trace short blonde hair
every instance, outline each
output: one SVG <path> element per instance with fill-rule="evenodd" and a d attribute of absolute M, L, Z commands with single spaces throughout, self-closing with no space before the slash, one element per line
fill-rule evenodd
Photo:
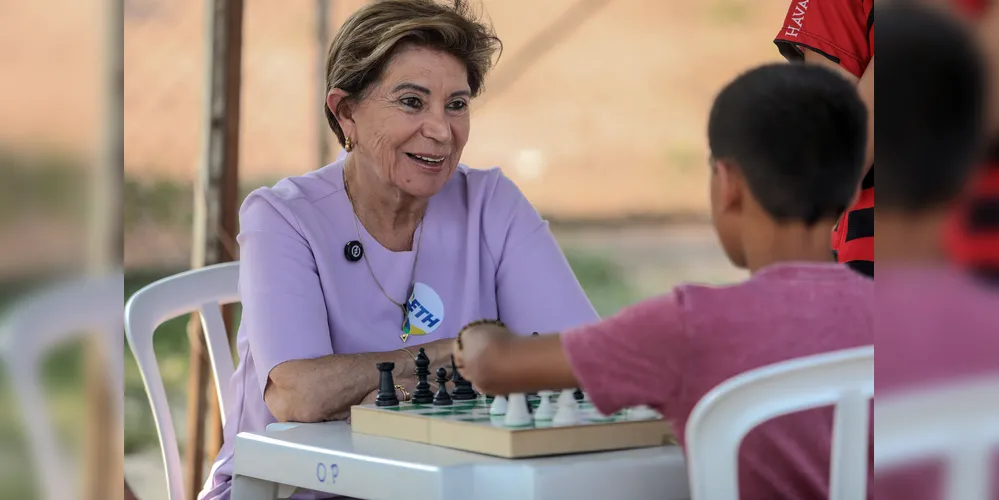
<path fill-rule="evenodd" d="M 489 24 L 476 19 L 464 0 L 455 0 L 448 6 L 429 0 L 380 0 L 368 4 L 354 12 L 343 24 L 330 46 L 326 67 L 326 91 L 336 88 L 344 90 L 354 99 L 361 99 L 374 83 L 378 81 L 397 48 L 406 44 L 413 44 L 449 53 L 465 64 L 468 75 L 468 83 L 473 97 L 481 92 L 485 76 L 493 65 L 493 57 L 503 45 Z M 324 102 L 324 111 L 330 126 L 342 146 L 345 142 L 345 136 L 333 113 Z"/>

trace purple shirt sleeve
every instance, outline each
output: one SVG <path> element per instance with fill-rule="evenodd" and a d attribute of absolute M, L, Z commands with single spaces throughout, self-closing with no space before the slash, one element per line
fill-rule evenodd
<path fill-rule="evenodd" d="M 678 399 L 682 382 L 683 364 L 689 344 L 682 299 L 675 292 L 666 296 L 655 298 L 624 309 L 616 315 L 592 325 L 585 326 L 562 333 L 563 348 L 581 388 L 587 392 L 592 402 L 602 413 L 610 414 L 627 407 L 645 405 L 661 408 Z"/>
<path fill-rule="evenodd" d="M 241 324 L 246 330 L 261 389 L 265 389 L 269 374 L 274 366 L 289 360 L 308 359 L 333 354 L 325 301 L 312 251 L 300 231 L 294 214 L 282 199 L 272 192 L 258 191 L 249 195 L 243 204 L 240 213 L 241 230 L 238 239 L 241 254 L 239 284 L 243 309 Z"/>
<path fill-rule="evenodd" d="M 511 180 L 500 174 L 496 178 L 484 223 L 487 237 L 485 245 L 496 263 L 496 294 L 499 317 L 512 331 L 523 334 L 558 331 L 597 321 L 599 317 L 584 292 L 545 221 Z M 494 228 L 505 228 L 505 232 L 497 232 Z"/>

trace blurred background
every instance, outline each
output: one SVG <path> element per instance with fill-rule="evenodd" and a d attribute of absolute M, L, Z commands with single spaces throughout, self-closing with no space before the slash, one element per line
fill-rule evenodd
<path fill-rule="evenodd" d="M 504 53 L 486 83 L 486 91 L 472 106 L 472 133 L 462 161 L 474 168 L 501 166 L 552 224 L 553 229 L 600 314 L 608 315 L 631 302 L 666 291 L 680 281 L 727 283 L 745 276 L 727 263 L 708 224 L 706 122 L 711 99 L 724 83 L 752 65 L 781 59 L 772 41 L 782 24 L 788 0 L 480 0 L 504 44 Z M 100 155 L 105 49 L 106 3 L 93 0 L 44 2 L 0 1 L 0 63 L 0 164 L 5 182 L 0 184 L 0 308 L 15 296 L 68 270 L 85 266 L 86 252 L 78 251 L 89 227 L 81 216 L 92 189 L 87 187 Z M 124 70 L 123 107 L 124 177 L 122 186 L 125 298 L 145 284 L 191 267 L 196 244 L 194 194 L 203 156 L 209 55 L 207 2 L 191 0 L 125 0 L 123 4 Z M 321 114 L 321 65 L 329 42 L 318 35 L 325 29 L 331 38 L 341 22 L 365 0 L 244 1 L 238 158 L 239 200 L 252 189 L 313 170 L 333 160 L 339 149 Z M 152 415 L 134 362 L 125 349 L 125 477 L 141 499 L 166 499 L 164 477 Z M 60 431 L 72 445 L 81 439 L 83 354 L 78 344 L 56 351 L 44 364 L 46 387 Z M 10 384 L 0 379 L 0 498 L 34 498 L 34 474 L 53 474 L 59 471 L 33 471 L 25 457 L 24 424 L 11 401 Z M 186 317 L 163 325 L 156 335 L 157 352 L 184 451 L 190 365 Z"/>

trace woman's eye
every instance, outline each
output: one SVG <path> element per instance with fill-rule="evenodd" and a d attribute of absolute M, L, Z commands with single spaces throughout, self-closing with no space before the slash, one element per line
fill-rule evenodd
<path fill-rule="evenodd" d="M 456 101 L 449 104 L 448 108 L 453 111 L 461 111 L 467 108 L 467 103 L 464 101 Z"/>
<path fill-rule="evenodd" d="M 418 98 L 414 97 L 405 97 L 399 101 L 405 106 L 414 109 L 420 109 L 422 106 L 422 102 Z"/>

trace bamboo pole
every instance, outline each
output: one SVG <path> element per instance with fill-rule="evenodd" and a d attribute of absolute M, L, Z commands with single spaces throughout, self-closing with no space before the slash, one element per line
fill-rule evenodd
<path fill-rule="evenodd" d="M 90 273 L 100 275 L 119 271 L 123 264 L 122 182 L 123 173 L 123 0 L 110 0 L 104 4 L 102 29 L 104 36 L 101 96 L 103 109 L 100 118 L 101 137 L 97 157 L 91 172 L 89 195 L 87 266 Z M 118 419 L 113 416 L 113 391 L 123 391 L 123 387 L 112 387 L 109 370 L 123 370 L 122 366 L 110 366 L 112 356 L 104 347 L 101 337 L 93 335 L 88 338 L 84 351 L 85 393 L 87 397 L 84 420 L 86 432 L 83 439 L 84 460 L 82 471 L 83 498 L 93 500 L 121 499 L 125 491 L 116 489 L 119 482 L 124 484 L 123 456 L 117 452 L 124 444 L 123 428 L 117 428 Z M 122 335 L 120 349 L 124 348 Z"/>
<path fill-rule="evenodd" d="M 317 104 L 325 101 L 327 92 L 325 88 L 326 74 L 326 62 L 329 40 L 329 22 L 330 0 L 316 0 L 315 6 L 316 50 L 315 83 L 317 87 Z M 324 112 L 320 112 L 321 107 L 316 105 L 317 160 L 317 168 L 326 164 L 330 157 L 330 145 L 328 123 Z"/>
<path fill-rule="evenodd" d="M 240 82 L 242 55 L 243 0 L 206 0 L 207 60 L 203 146 L 201 163 L 195 189 L 194 232 L 192 246 L 192 269 L 238 259 L 236 245 L 238 198 L 238 161 Z M 191 347 L 188 387 L 188 433 L 185 454 L 185 484 L 190 498 L 195 498 L 202 485 L 205 458 L 212 459 L 221 445 L 222 437 L 218 402 L 210 388 L 212 382 L 209 369 L 208 356 L 198 315 L 194 313 L 187 328 Z M 228 328 L 232 315 L 231 307 L 225 307 L 223 312 Z M 233 332 L 229 327 L 230 341 Z M 206 428 L 206 413 L 209 421 Z"/>

